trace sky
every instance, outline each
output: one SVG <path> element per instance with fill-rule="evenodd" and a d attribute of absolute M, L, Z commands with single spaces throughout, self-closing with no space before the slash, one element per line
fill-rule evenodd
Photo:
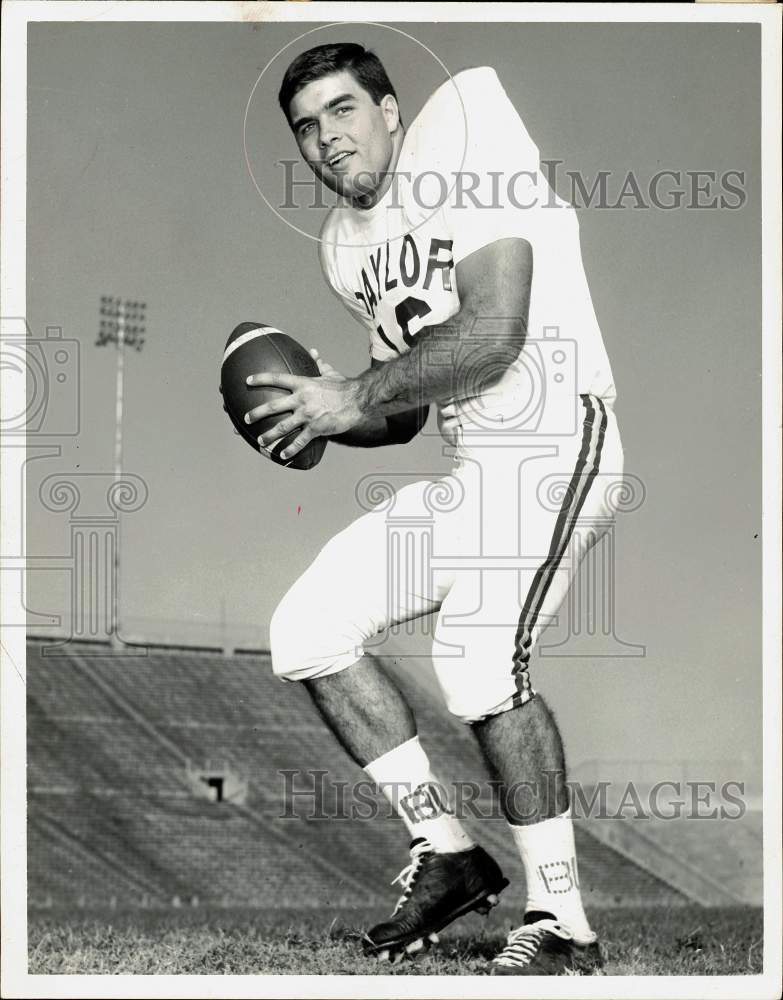
<path fill-rule="evenodd" d="M 569 198 L 568 170 L 592 180 L 604 169 L 616 195 L 630 170 L 645 184 L 659 170 L 745 171 L 745 202 L 737 210 L 586 208 L 579 210 L 584 263 L 619 393 L 616 408 L 629 472 L 645 483 L 644 504 L 618 520 L 616 531 L 616 615 L 618 636 L 646 648 L 645 657 L 534 661 L 536 685 L 551 697 L 573 759 L 761 759 L 761 409 L 759 29 L 752 25 L 427 24 L 329 28 L 294 41 L 308 26 L 273 24 L 31 24 L 29 26 L 27 319 L 36 338 L 54 325 L 79 346 L 79 433 L 57 439 L 61 454 L 28 464 L 27 553 L 55 560 L 69 548 L 69 516 L 46 509 L 39 497 L 40 482 L 53 473 L 112 472 L 114 437 L 115 351 L 95 346 L 100 296 L 115 295 L 147 302 L 147 338 L 142 353 L 127 352 L 125 374 L 124 469 L 145 481 L 149 499 L 122 522 L 121 611 L 126 622 L 177 622 L 179 633 L 196 639 L 223 617 L 240 633 L 264 631 L 277 601 L 329 538 L 361 513 L 353 490 L 365 475 L 394 471 L 425 479 L 449 468 L 433 428 L 404 448 L 361 450 L 328 446 L 323 462 L 308 474 L 281 469 L 262 459 L 233 434 L 217 394 L 222 346 L 237 323 L 257 319 L 285 330 L 350 375 L 368 366 L 366 336 L 325 287 L 313 239 L 324 213 L 316 208 L 270 212 L 255 185 L 278 205 L 284 159 L 295 159 L 297 150 L 275 100 L 287 60 L 314 43 L 348 37 L 375 48 L 395 82 L 404 120 L 411 120 L 447 70 L 493 65 L 544 158 L 559 160 L 557 192 Z M 67 615 L 70 598 L 64 572 L 31 571 L 26 598 L 31 613 Z M 249 94 L 247 148 L 255 183 L 244 159 L 243 123 Z M 76 404 L 64 398 L 56 403 L 68 415 Z M 286 45 L 255 87 L 266 64 Z"/>

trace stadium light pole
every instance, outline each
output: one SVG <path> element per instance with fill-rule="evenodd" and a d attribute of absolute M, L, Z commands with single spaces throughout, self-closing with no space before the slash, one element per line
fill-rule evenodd
<path fill-rule="evenodd" d="M 110 343 L 116 344 L 115 435 L 114 460 L 114 473 L 115 485 L 120 482 L 122 474 L 122 432 L 124 401 L 124 363 L 125 345 L 132 346 L 140 353 L 145 341 L 144 335 L 146 328 L 146 303 L 112 296 L 101 296 L 99 333 L 95 345 L 100 347 Z M 116 541 L 113 562 L 112 613 L 112 628 L 110 639 L 112 647 L 117 648 L 121 645 L 119 638 L 119 598 L 121 515 L 118 510 Z"/>

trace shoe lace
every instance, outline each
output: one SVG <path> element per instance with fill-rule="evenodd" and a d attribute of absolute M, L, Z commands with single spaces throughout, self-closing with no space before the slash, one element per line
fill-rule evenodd
<path fill-rule="evenodd" d="M 433 850 L 428 841 L 423 840 L 410 848 L 411 861 L 396 877 L 390 885 L 401 884 L 403 891 L 398 900 L 392 915 L 396 915 L 409 900 L 413 890 L 414 885 L 422 864 L 423 856 Z"/>
<path fill-rule="evenodd" d="M 545 919 L 535 923 L 523 926 L 509 933 L 506 946 L 500 954 L 494 960 L 495 964 L 510 966 L 522 966 L 529 965 L 535 957 L 545 936 L 552 933 L 564 939 L 570 939 L 571 935 L 564 927 L 554 920 Z"/>

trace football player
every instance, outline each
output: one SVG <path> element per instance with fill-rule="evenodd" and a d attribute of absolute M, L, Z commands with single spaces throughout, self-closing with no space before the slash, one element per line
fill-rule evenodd
<path fill-rule="evenodd" d="M 249 424 L 271 414 L 287 414 L 259 439 L 265 446 L 298 429 L 282 456 L 290 457 L 318 435 L 356 447 L 406 443 L 423 427 L 431 403 L 456 461 L 445 480 L 410 484 L 393 497 L 393 517 L 432 517 L 435 552 L 449 557 L 428 573 L 421 554 L 402 552 L 399 579 L 424 581 L 389 601 L 388 502 L 371 510 L 333 538 L 283 598 L 270 623 L 273 669 L 282 680 L 303 682 L 320 714 L 348 753 L 387 794 L 411 835 L 410 863 L 401 875 L 403 892 L 390 918 L 368 931 L 366 953 L 394 958 L 428 944 L 442 927 L 471 910 L 488 910 L 507 883 L 496 862 L 474 841 L 454 813 L 417 734 L 415 719 L 403 696 L 375 660 L 364 655 L 363 644 L 392 624 L 439 611 L 432 662 L 449 710 L 470 726 L 502 794 L 502 805 L 525 872 L 527 891 L 522 922 L 490 965 L 492 974 L 557 974 L 601 965 L 600 949 L 582 905 L 561 738 L 551 710 L 530 683 L 529 664 L 539 633 L 557 612 L 584 555 L 614 514 L 610 492 L 601 488 L 600 473 L 622 474 L 623 454 L 614 410 L 615 388 L 583 268 L 576 215 L 541 175 L 539 153 L 492 68 L 467 68 L 442 84 L 406 130 L 394 88 L 377 56 L 355 43 L 320 45 L 298 56 L 286 71 L 278 98 L 303 158 L 321 181 L 340 196 L 321 230 L 321 263 L 327 283 L 369 335 L 371 366 L 356 377 L 345 377 L 319 358 L 320 379 L 257 372 L 248 383 L 283 387 L 291 395 L 250 410 Z"/>

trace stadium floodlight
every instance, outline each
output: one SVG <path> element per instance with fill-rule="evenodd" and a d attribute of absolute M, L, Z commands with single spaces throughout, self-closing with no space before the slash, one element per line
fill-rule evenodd
<path fill-rule="evenodd" d="M 126 346 L 135 348 L 137 352 L 141 351 L 145 342 L 146 322 L 146 302 L 121 298 L 113 295 L 102 295 L 100 301 L 100 311 L 99 328 L 95 346 L 104 346 L 108 344 L 116 344 L 117 349 L 115 409 L 115 431 L 114 472 L 115 482 L 119 484 L 122 474 L 122 431 L 124 392 L 124 355 Z M 116 544 L 114 548 L 114 585 L 112 589 L 112 623 L 111 642 L 114 647 L 119 646 L 119 592 L 121 517 L 118 512 Z"/>

